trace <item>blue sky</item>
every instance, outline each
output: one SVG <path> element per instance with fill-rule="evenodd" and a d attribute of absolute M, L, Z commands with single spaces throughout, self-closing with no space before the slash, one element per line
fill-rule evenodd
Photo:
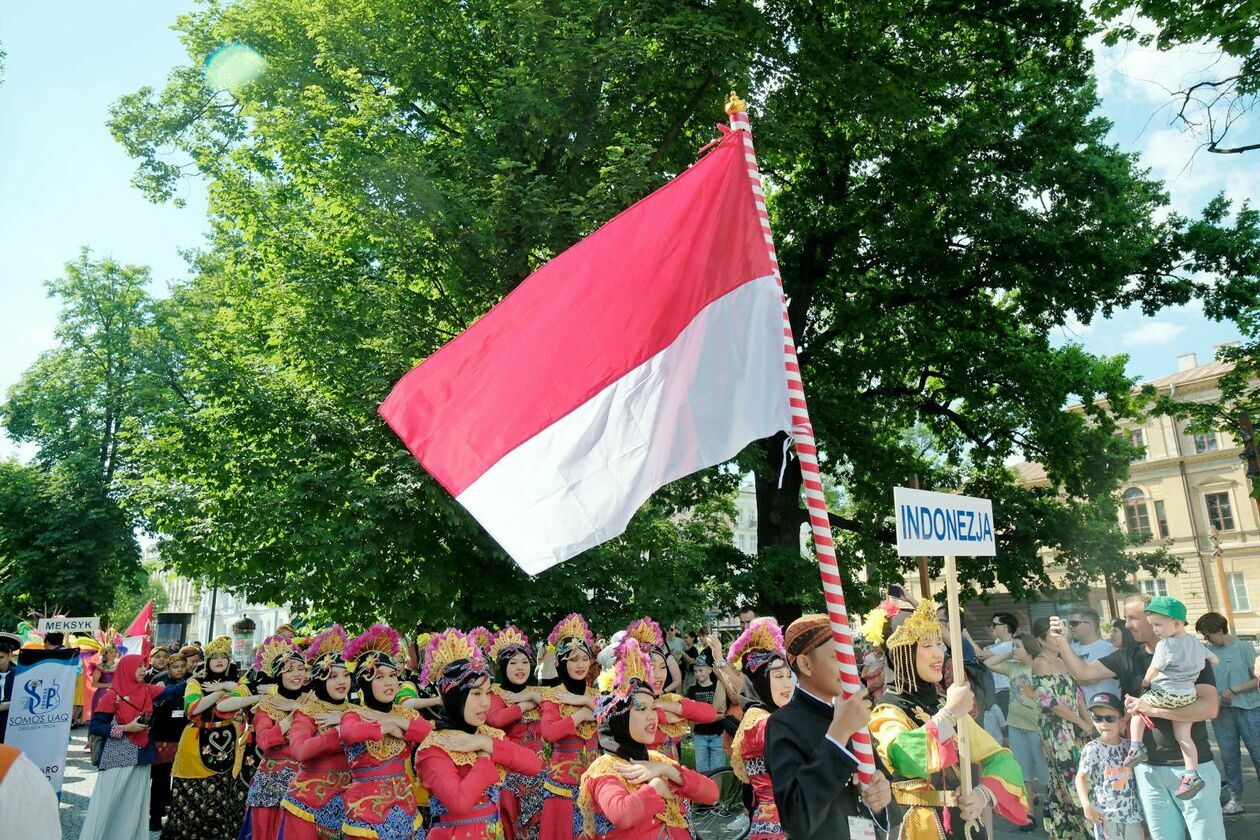
<path fill-rule="evenodd" d="M 179 251 L 199 246 L 206 230 L 204 195 L 196 184 L 188 187 L 186 208 L 152 205 L 129 183 L 135 167 L 105 127 L 110 103 L 144 85 L 161 86 L 170 67 L 189 61 L 170 26 L 177 15 L 195 4 L 181 0 L 130 0 L 124 3 L 6 1 L 0 4 L 0 43 L 7 54 L 0 92 L 0 294 L 0 391 L 5 391 L 52 341 L 56 313 L 42 286 L 86 245 L 117 260 L 151 266 L 157 294 L 188 273 Z M 1203 48 L 1161 53 L 1132 46 L 1099 48 L 1097 69 L 1104 114 L 1114 121 L 1113 140 L 1123 149 L 1140 153 L 1144 164 L 1167 183 L 1176 211 L 1193 214 L 1221 189 L 1235 199 L 1260 197 L 1260 154 L 1219 156 L 1196 150 L 1197 141 L 1172 123 L 1170 90 L 1223 68 L 1215 51 Z M 1209 323 L 1196 306 L 1165 311 L 1150 319 L 1133 312 L 1063 330 L 1063 340 L 1078 340 L 1096 354 L 1130 354 L 1130 372 L 1148 380 L 1176 370 L 1176 355 L 1195 351 L 1202 362 L 1211 359 L 1214 346 L 1238 337 L 1231 326 Z M 16 451 L 6 439 L 0 437 L 0 456 Z M 1260 126 L 1237 126 L 1241 137 Z"/>

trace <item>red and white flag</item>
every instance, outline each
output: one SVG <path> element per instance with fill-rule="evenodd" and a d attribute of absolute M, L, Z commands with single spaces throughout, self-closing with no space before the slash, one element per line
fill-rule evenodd
<path fill-rule="evenodd" d="M 472 514 L 527 573 L 535 574 L 622 533 L 636 510 L 658 487 L 732 457 L 751 441 L 791 428 L 784 346 L 783 304 L 740 137 L 730 133 L 695 165 L 535 272 L 495 308 L 399 380 L 379 411 L 424 467 Z"/>
<path fill-rule="evenodd" d="M 134 619 L 123 634 L 123 645 L 128 653 L 139 653 L 147 660 L 152 644 L 154 604 L 150 599 Z"/>

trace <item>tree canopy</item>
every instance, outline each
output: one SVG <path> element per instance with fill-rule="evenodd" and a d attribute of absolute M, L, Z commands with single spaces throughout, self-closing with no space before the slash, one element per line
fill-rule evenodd
<path fill-rule="evenodd" d="M 166 396 L 130 438 L 133 458 L 120 470 L 128 504 L 163 541 L 164 557 L 178 569 L 266 599 L 312 605 L 333 613 L 435 623 L 517 620 L 537 630 L 573 607 L 611 623 L 647 610 L 679 618 L 744 597 L 780 617 L 821 604 L 816 567 L 797 550 L 804 515 L 795 463 L 780 476 L 782 440 L 760 441 L 731 464 L 669 486 L 643 508 L 624 537 L 529 580 L 392 438 L 374 411 L 395 380 L 498 301 L 536 267 L 687 166 L 712 135 L 726 89 L 748 91 L 787 294 L 825 468 L 834 483 L 845 573 L 868 565 L 874 585 L 900 574 L 890 547 L 891 488 L 917 475 L 924 486 L 994 497 L 1003 554 L 962 564 L 965 583 L 978 593 L 1001 581 L 1019 597 L 1049 583 L 1036 551 L 1054 547 L 1076 581 L 1163 561 L 1124 554 L 1113 499 L 1132 453 L 1114 422 L 1137 411 L 1121 358 L 1099 358 L 1057 338 L 1061 326 L 1136 304 L 1151 312 L 1203 293 L 1200 251 L 1249 247 L 1255 232 L 1218 215 L 1192 221 L 1169 211 L 1164 187 L 1105 139 L 1086 40 L 1095 27 L 1078 5 L 1029 0 L 997 6 L 899 1 L 833 7 L 796 0 L 518 4 L 240 0 L 182 16 L 177 25 L 191 58 L 158 90 L 145 88 L 117 102 L 110 127 L 138 162 L 137 184 L 156 200 L 172 200 L 180 178 L 194 173 L 207 181 L 213 230 L 189 281 L 164 302 L 156 335 L 172 361 Z M 210 90 L 199 65 L 217 46 L 240 41 L 267 59 L 263 76 L 234 90 Z M 729 497 L 744 470 L 756 474 L 761 555 L 752 563 L 729 546 Z M 1006 463 L 1021 454 L 1046 465 L 1050 488 L 1021 487 Z"/>

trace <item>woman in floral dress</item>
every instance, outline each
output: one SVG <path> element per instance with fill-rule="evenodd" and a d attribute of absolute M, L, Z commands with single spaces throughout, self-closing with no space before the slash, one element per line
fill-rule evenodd
<path fill-rule="evenodd" d="M 1041 744 L 1048 763 L 1048 793 L 1043 814 L 1044 829 L 1055 840 L 1085 840 L 1094 836 L 1091 826 L 1084 816 L 1074 782 L 1080 762 L 1081 752 L 1092 731 L 1092 727 L 1083 715 L 1084 700 L 1079 689 L 1056 650 L 1044 644 L 1049 631 L 1049 619 L 1041 618 L 1033 623 L 1033 634 L 1042 645 L 1041 653 L 1033 659 L 1032 681 L 1041 710 Z"/>

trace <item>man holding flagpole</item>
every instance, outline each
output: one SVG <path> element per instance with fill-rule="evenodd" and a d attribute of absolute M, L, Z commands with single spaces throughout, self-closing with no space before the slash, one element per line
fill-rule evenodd
<path fill-rule="evenodd" d="M 856 783 L 859 763 L 850 746 L 853 736 L 867 727 L 871 709 L 864 690 L 843 699 L 839 668 L 827 615 L 806 615 L 790 624 L 783 638 L 790 666 L 799 681 L 790 702 L 772 714 L 766 725 L 766 759 L 784 834 L 792 840 L 838 840 L 872 838 L 877 825 L 886 831 L 891 790 L 887 777 L 877 771 L 872 782 L 859 791 Z"/>

